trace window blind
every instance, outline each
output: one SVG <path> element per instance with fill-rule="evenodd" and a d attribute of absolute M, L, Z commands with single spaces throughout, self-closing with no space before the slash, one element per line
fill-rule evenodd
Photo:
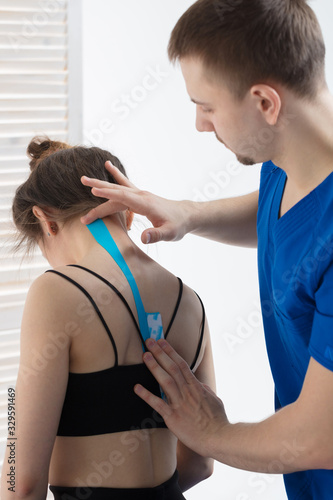
<path fill-rule="evenodd" d="M 39 134 L 47 134 L 53 139 L 68 140 L 69 92 L 68 51 L 68 9 L 67 0 L 0 0 L 0 312 L 1 316 L 0 329 L 0 463 L 2 464 L 5 450 L 7 431 L 7 388 L 15 385 L 19 360 L 19 348 L 20 326 L 25 298 L 31 282 L 49 266 L 40 252 L 36 252 L 31 259 L 22 261 L 24 250 L 13 256 L 13 237 L 14 231 L 10 210 L 13 196 L 18 185 L 27 178 L 29 167 L 25 151 L 28 143 L 33 136 Z"/>

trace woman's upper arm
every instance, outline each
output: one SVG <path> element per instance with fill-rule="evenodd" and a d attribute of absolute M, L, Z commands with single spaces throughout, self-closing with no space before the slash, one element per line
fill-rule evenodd
<path fill-rule="evenodd" d="M 66 314 L 62 315 L 64 300 L 61 285 L 56 282 L 53 276 L 46 274 L 39 277 L 32 285 L 29 291 L 24 310 L 21 329 L 20 363 L 16 388 L 17 422 L 17 469 L 19 473 L 17 487 L 25 490 L 34 490 L 37 484 L 47 483 L 49 465 L 67 386 L 69 366 L 69 352 L 71 340 L 66 323 L 70 320 Z"/>
<path fill-rule="evenodd" d="M 209 477 L 213 471 L 213 459 L 202 457 L 178 440 L 177 447 L 177 465 L 180 475 L 179 482 L 183 491 L 185 491 L 201 481 Z M 202 351 L 201 356 L 199 356 L 197 367 L 194 367 L 194 372 L 199 381 L 209 386 L 212 390 L 216 390 L 215 374 L 213 360 L 211 341 L 208 323 L 206 318 L 205 324 Z"/>
<path fill-rule="evenodd" d="M 193 372 L 194 372 L 197 379 L 201 382 L 209 386 L 212 390 L 216 391 L 216 385 L 214 365 L 211 341 L 209 327 L 208 322 L 206 317 L 205 319 L 204 332 L 203 337 L 202 352 L 198 359 L 198 362 L 194 368 Z"/>

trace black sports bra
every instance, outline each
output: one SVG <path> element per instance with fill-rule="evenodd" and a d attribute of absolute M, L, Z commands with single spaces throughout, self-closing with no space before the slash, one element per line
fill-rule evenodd
<path fill-rule="evenodd" d="M 61 276 L 81 290 L 92 304 L 110 339 L 115 353 L 115 362 L 114 366 L 100 371 L 87 373 L 77 373 L 69 372 L 68 383 L 57 433 L 58 436 L 87 436 L 150 428 L 166 428 L 163 418 L 146 403 L 133 392 L 134 385 L 140 383 L 155 395 L 160 396 L 160 389 L 157 382 L 144 363 L 129 365 L 118 365 L 118 357 L 117 348 L 113 337 L 101 313 L 91 295 L 78 283 L 68 276 L 58 271 L 52 270 L 46 270 Z M 132 318 L 135 327 L 141 340 L 140 329 L 129 305 L 117 288 L 104 278 L 90 269 L 77 265 L 69 266 L 82 269 L 98 278 L 113 290 L 122 301 Z M 195 357 L 190 367 L 193 369 L 198 358 L 202 344 L 205 322 L 205 312 L 203 304 L 199 296 L 198 297 L 202 306 L 203 315 L 200 336 Z M 179 277 L 179 294 L 172 317 L 164 336 L 166 338 L 175 319 L 181 300 L 183 289 L 182 281 Z"/>

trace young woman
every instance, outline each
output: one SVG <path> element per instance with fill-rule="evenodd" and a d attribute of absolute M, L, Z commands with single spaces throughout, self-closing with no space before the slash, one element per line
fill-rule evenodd
<path fill-rule="evenodd" d="M 135 384 L 140 383 L 159 396 L 160 388 L 141 359 L 145 348 L 137 299 L 141 298 L 151 335 L 160 334 L 162 324 L 164 336 L 187 362 L 200 380 L 214 389 L 215 384 L 209 332 L 203 305 L 196 293 L 139 249 L 127 235 L 134 215 L 128 210 L 99 220 L 105 239 L 112 239 L 121 254 L 115 255 L 95 234 L 92 228 L 81 223 L 80 218 L 105 200 L 95 197 L 81 181 L 83 174 L 113 183 L 117 182 L 103 165 L 109 160 L 126 175 L 121 162 L 110 153 L 95 147 L 75 147 L 43 138 L 32 140 L 28 148 L 31 170 L 28 180 L 17 189 L 13 204 L 13 217 L 20 236 L 19 245 L 26 243 L 29 250 L 37 243 L 52 268 L 34 281 L 29 291 L 22 320 L 20 364 L 16 388 L 17 438 L 15 492 L 10 489 L 7 476 L 11 471 L 9 463 L 9 448 L 4 460 L 1 494 L 2 500 L 40 500 L 46 498 L 48 483 L 56 499 L 154 499 L 175 500 L 183 498 L 182 492 L 211 475 L 213 467 L 212 459 L 201 457 L 184 446 L 166 427 L 163 419 L 134 393 Z"/>

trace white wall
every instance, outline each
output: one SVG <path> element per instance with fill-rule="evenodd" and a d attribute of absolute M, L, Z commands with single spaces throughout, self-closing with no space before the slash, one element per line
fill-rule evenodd
<path fill-rule="evenodd" d="M 247 193 L 258 188 L 259 166 L 246 167 L 239 165 L 238 172 L 231 176 L 227 169 L 236 163 L 234 156 L 220 145 L 212 134 L 199 134 L 194 127 L 195 107 L 189 100 L 179 69 L 174 69 L 168 62 L 166 49 L 170 33 L 177 19 L 191 4 L 192 0 L 128 0 L 124 1 L 82 0 L 83 17 L 83 108 L 85 141 L 108 148 L 122 160 L 132 181 L 143 188 L 172 199 L 211 199 Z M 231 421 L 254 421 L 263 419 L 273 412 L 273 386 L 265 349 L 259 306 L 256 255 L 255 251 L 224 246 L 188 235 L 182 242 L 161 244 L 146 248 L 150 255 L 178 275 L 198 292 L 205 302 L 212 335 L 219 394 L 223 400 Z M 217 464 L 213 477 L 186 494 L 189 500 L 201 499 L 205 494 L 212 500 L 284 499 L 285 495 L 281 477 L 256 475 Z M 332 0 L 318 0 L 311 3 L 320 18 L 328 47 L 328 80 L 333 88 L 333 37 L 330 24 L 333 14 Z M 138 242 L 143 224 L 140 220 L 132 234 Z M 229 332 L 240 342 L 233 347 L 225 340 Z M 130 95 L 131 102 L 123 105 L 126 95 Z"/>

